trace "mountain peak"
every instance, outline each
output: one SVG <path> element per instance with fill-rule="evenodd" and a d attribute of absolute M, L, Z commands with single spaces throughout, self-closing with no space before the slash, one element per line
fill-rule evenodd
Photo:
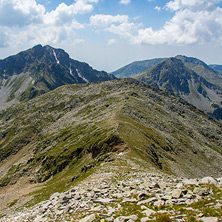
<path fill-rule="evenodd" d="M 114 76 L 103 71 L 99 71 L 95 70 L 86 63 L 71 59 L 65 51 L 61 49 L 56 49 L 48 45 L 44 46 L 38 44 L 32 48 L 9 57 L 0 61 L 0 94 L 5 96 L 0 96 L 0 110 L 1 108 L 1 103 L 7 104 L 6 103 L 13 100 L 27 100 L 66 84 L 83 83 L 112 80 L 116 78 Z M 4 78 L 7 81 L 3 81 Z"/>

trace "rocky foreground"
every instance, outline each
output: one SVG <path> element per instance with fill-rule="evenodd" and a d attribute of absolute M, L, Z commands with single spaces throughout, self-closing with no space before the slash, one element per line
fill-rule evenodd
<path fill-rule="evenodd" d="M 37 222 L 48 221 L 78 221 L 82 222 L 97 221 L 112 221 L 116 222 L 129 221 L 179 221 L 195 221 L 212 222 L 221 221 L 222 215 L 222 178 L 217 178 L 207 177 L 200 179 L 192 179 L 178 178 L 160 173 L 130 172 L 115 174 L 106 172 L 94 174 L 87 179 L 87 182 L 82 182 L 71 189 L 63 193 L 55 193 L 47 200 L 29 209 L 24 209 L 20 212 L 2 217 L 0 221 L 33 221 Z"/>

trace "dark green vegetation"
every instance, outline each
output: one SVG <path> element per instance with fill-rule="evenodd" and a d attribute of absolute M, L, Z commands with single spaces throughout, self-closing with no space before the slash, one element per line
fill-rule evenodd
<path fill-rule="evenodd" d="M 218 120 L 222 120 L 222 78 L 219 77 L 216 72 L 200 60 L 183 56 L 176 56 L 175 58 L 171 58 L 167 59 L 147 70 L 138 76 L 137 79 L 148 84 L 156 87 L 170 92 L 183 99 L 194 106 L 217 119 Z"/>
<path fill-rule="evenodd" d="M 103 71 L 98 71 L 89 66 L 88 64 L 71 59 L 65 51 L 61 49 L 55 49 L 49 46 L 44 46 L 38 45 L 28 50 L 21 52 L 15 56 L 11 56 L 3 60 L 0 60 L 0 103 L 9 102 L 15 99 L 22 101 L 26 101 L 44 93 L 52 90 L 60 86 L 68 84 L 104 81 L 115 79 L 114 76 Z"/>
<path fill-rule="evenodd" d="M 141 73 L 155 65 L 163 61 L 165 59 L 161 58 L 157 58 L 153 59 L 141 61 L 138 61 L 131 63 L 130 64 L 123 67 L 111 73 L 114 75 L 119 78 L 124 78 L 133 77 Z"/>
<path fill-rule="evenodd" d="M 121 152 L 126 153 L 127 158 L 137 160 L 141 167 L 147 167 L 151 165 L 165 172 L 177 175 L 195 176 L 214 175 L 218 177 L 222 175 L 222 168 L 221 164 L 222 158 L 222 129 L 221 124 L 213 121 L 206 115 L 184 101 L 167 92 L 161 91 L 131 79 L 104 82 L 79 85 L 67 85 L 26 102 L 18 104 L 0 113 L 0 169 L 9 169 L 1 176 L 0 186 L 6 186 L 10 184 L 15 184 L 20 180 L 26 178 L 29 183 L 40 183 L 47 181 L 44 185 L 46 190 L 42 194 L 41 198 L 48 197 L 52 193 L 70 186 L 74 182 L 86 177 L 93 169 L 105 161 L 115 161 L 115 155 Z"/>

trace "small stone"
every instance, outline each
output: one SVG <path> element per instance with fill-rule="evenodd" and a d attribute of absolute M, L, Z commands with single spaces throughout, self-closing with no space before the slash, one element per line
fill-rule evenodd
<path fill-rule="evenodd" d="M 148 209 L 142 212 L 144 215 L 145 213 L 147 217 L 148 215 L 148 217 L 153 214 L 156 214 L 156 211 L 153 210 L 148 208 Z"/>
<path fill-rule="evenodd" d="M 172 192 L 172 197 L 177 199 L 180 198 L 181 194 L 182 194 L 182 190 L 180 189 L 174 189 Z"/>
<path fill-rule="evenodd" d="M 108 198 L 106 198 L 102 199 L 104 198 L 100 198 L 96 200 L 94 200 L 95 203 L 106 204 L 114 201 L 115 200 Z"/>
<path fill-rule="evenodd" d="M 129 216 L 121 216 L 115 219 L 114 222 L 120 222 L 131 221 L 129 220 L 134 221 L 135 221 L 139 218 L 138 217 L 137 215 L 133 215 Z"/>
<path fill-rule="evenodd" d="M 199 183 L 200 184 L 212 184 L 216 185 L 217 183 L 217 182 L 214 178 L 210 177 L 205 177 L 201 179 Z"/>
<path fill-rule="evenodd" d="M 143 217 L 145 218 L 141 218 L 141 222 L 145 222 L 150 221 L 149 217 Z"/>
<path fill-rule="evenodd" d="M 156 197 L 154 197 L 138 202 L 137 205 L 140 205 L 149 203 L 154 202 L 158 200 Z"/>
<path fill-rule="evenodd" d="M 95 214 L 91 214 L 91 215 L 85 217 L 78 221 L 81 222 L 89 222 L 94 221 L 96 217 L 95 218 Z"/>
<path fill-rule="evenodd" d="M 161 200 L 157 200 L 159 201 L 154 202 L 154 206 L 159 206 L 157 207 L 164 205 L 165 202 Z"/>
<path fill-rule="evenodd" d="M 202 217 L 201 220 L 203 222 L 219 222 L 219 219 L 216 217 Z"/>
<path fill-rule="evenodd" d="M 198 185 L 198 183 L 197 179 L 185 179 L 181 182 L 185 185 Z"/>
<path fill-rule="evenodd" d="M 128 198 L 124 198 L 126 199 L 123 199 L 122 203 L 129 202 L 134 203 L 132 202 L 137 202 L 137 199 L 133 198 L 132 199 Z"/>

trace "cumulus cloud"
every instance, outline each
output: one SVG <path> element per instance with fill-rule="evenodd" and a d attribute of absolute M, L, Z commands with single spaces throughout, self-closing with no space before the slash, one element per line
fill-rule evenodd
<path fill-rule="evenodd" d="M 28 42 L 31 44 L 39 43 L 46 44 L 57 43 L 65 40 L 73 43 L 82 42 L 83 40 L 76 35 L 76 30 L 84 28 L 84 25 L 79 23 L 75 18 L 76 15 L 90 13 L 93 9 L 93 3 L 98 3 L 98 0 L 76 0 L 72 5 L 66 5 L 65 3 L 61 3 L 56 9 L 46 13 L 45 6 L 38 4 L 36 0 L 0 0 L 0 26 L 1 30 L 0 41 L 0 47 L 4 46 L 8 42 L 13 42 L 13 44 L 24 44 L 24 41 Z M 8 38 L 5 38 L 7 32 Z"/>
<path fill-rule="evenodd" d="M 161 11 L 161 9 L 158 5 L 157 7 L 156 5 L 155 10 L 160 11 Z"/>
<path fill-rule="evenodd" d="M 107 44 L 108 45 L 113 45 L 118 41 L 115 39 L 110 39 Z"/>
<path fill-rule="evenodd" d="M 127 5 L 132 1 L 130 0 L 121 0 L 120 3 L 121 4 Z"/>
<path fill-rule="evenodd" d="M 137 44 L 151 44 L 155 45 L 160 44 L 167 44 L 171 45 L 180 44 L 184 44 L 207 43 L 211 41 L 215 41 L 222 42 L 222 9 L 217 4 L 220 0 L 173 0 L 166 3 L 165 8 L 174 11 L 173 17 L 165 23 L 161 29 L 156 30 L 151 27 L 147 27 L 141 28 L 142 26 L 136 23 L 131 23 L 129 17 L 126 15 L 105 15 L 101 14 L 90 17 L 90 24 L 93 26 L 102 28 L 105 30 L 127 39 L 132 43 Z M 158 5 L 155 9 L 159 11 L 162 9 Z"/>
<path fill-rule="evenodd" d="M 96 14 L 98 15 L 91 16 L 90 19 L 90 24 L 93 26 L 102 27 L 106 27 L 111 24 L 116 23 L 127 23 L 129 18 L 128 17 L 127 15 L 116 15 L 116 16 L 100 14 Z"/>
<path fill-rule="evenodd" d="M 0 25 L 3 26 L 21 26 L 28 25 L 34 23 L 41 23 L 45 12 L 45 9 L 43 5 L 37 4 L 35 0 L 1 0 L 0 3 Z"/>
<path fill-rule="evenodd" d="M 94 27 L 96 27 L 101 29 L 115 34 L 118 35 L 123 38 L 127 38 L 129 39 L 133 37 L 133 33 L 135 33 L 140 25 L 139 25 L 135 23 L 130 23 L 129 21 L 129 17 L 126 15 L 118 15 L 114 16 L 112 15 L 96 14 L 98 15 L 91 16 L 90 19 L 90 25 Z"/>
<path fill-rule="evenodd" d="M 222 8 L 214 6 L 220 1 L 216 0 L 209 1 L 203 0 L 175 0 L 167 3 L 166 6 L 168 8 L 176 11 L 172 19 L 166 22 L 162 29 L 155 30 L 151 27 L 146 28 L 138 30 L 138 35 L 133 37 L 133 42 L 140 44 L 144 43 L 151 44 L 182 44 L 205 43 L 211 41 L 217 40 L 222 41 L 222 27 L 221 23 L 222 19 Z"/>
<path fill-rule="evenodd" d="M 185 9 L 183 8 L 189 9 L 196 10 L 194 9 L 202 10 L 208 8 L 209 8 L 222 1 L 220 0 L 188 0 L 175 0 L 168 2 L 166 5 L 167 8 L 175 11 L 181 9 Z"/>

